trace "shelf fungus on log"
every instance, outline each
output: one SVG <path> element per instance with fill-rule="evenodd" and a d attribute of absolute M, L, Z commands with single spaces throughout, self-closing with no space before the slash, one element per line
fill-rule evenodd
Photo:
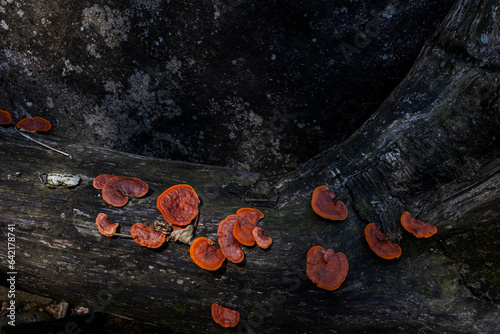
<path fill-rule="evenodd" d="M 211 271 L 215 271 L 221 267 L 226 257 L 220 249 L 216 249 L 212 239 L 208 239 L 203 237 L 199 237 L 192 242 L 190 249 L 190 255 L 192 259 L 197 265 L 203 269 Z"/>
<path fill-rule="evenodd" d="M 96 224 L 100 233 L 108 237 L 112 237 L 116 232 L 117 229 L 119 225 L 119 223 L 111 223 L 108 216 L 107 215 L 103 213 L 99 213 L 96 219 Z"/>
<path fill-rule="evenodd" d="M 242 249 L 239 241 L 237 241 L 233 234 L 234 223 L 238 222 L 238 215 L 233 214 L 228 216 L 223 220 L 219 224 L 217 233 L 218 237 L 218 242 L 221 248 L 222 252 L 228 260 L 234 263 L 239 263 L 243 261 L 244 257 L 244 253 Z"/>
<path fill-rule="evenodd" d="M 16 127 L 22 131 L 33 133 L 44 132 L 50 130 L 51 126 L 51 123 L 45 119 L 40 117 L 32 117 L 34 118 L 28 117 L 30 118 L 25 118 L 21 120 L 17 123 Z"/>
<path fill-rule="evenodd" d="M 313 192 L 311 203 L 313 209 L 315 213 L 324 218 L 332 220 L 345 220 L 349 212 L 342 201 L 333 202 L 336 196 L 334 192 L 330 191 L 328 187 L 324 185 L 316 188 Z"/>
<path fill-rule="evenodd" d="M 119 176 L 110 179 L 105 183 L 102 189 L 102 196 L 104 200 L 108 203 L 116 207 L 121 207 L 127 204 L 129 197 L 142 197 L 148 193 L 149 187 L 147 184 L 140 179 L 135 177 Z"/>
<path fill-rule="evenodd" d="M 235 327 L 239 322 L 240 316 L 239 312 L 228 308 L 223 307 L 215 303 L 211 304 L 211 313 L 214 321 L 219 324 L 223 327 Z"/>
<path fill-rule="evenodd" d="M 418 238 L 427 238 L 433 236 L 437 232 L 437 228 L 431 224 L 412 218 L 409 212 L 404 212 L 401 217 L 401 223 L 405 230 L 411 233 Z"/>
<path fill-rule="evenodd" d="M 11 123 L 12 121 L 12 119 L 10 113 L 6 111 L 2 110 L 0 110 L 0 125 L 7 125 Z"/>
<path fill-rule="evenodd" d="M 320 246 L 314 246 L 307 252 L 307 266 L 306 273 L 310 280 L 320 288 L 328 290 L 333 290 L 338 289 L 345 279 L 347 275 L 349 267 L 348 261 L 345 255 L 340 252 L 336 253 L 331 249 L 326 250 Z"/>
<path fill-rule="evenodd" d="M 142 246 L 150 248 L 159 248 L 165 241 L 166 235 L 161 232 L 156 232 L 152 231 L 150 227 L 146 227 L 141 223 L 136 223 L 131 227 L 130 232 L 131 235 L 136 242 Z"/>
<path fill-rule="evenodd" d="M 263 213 L 257 209 L 247 208 L 242 208 L 237 211 L 238 221 L 234 225 L 233 230 L 233 234 L 236 239 L 243 245 L 248 246 L 253 246 L 255 243 L 255 239 L 252 233 L 257 226 L 260 219 L 264 217 Z"/>
<path fill-rule="evenodd" d="M 365 228 L 365 238 L 371 250 L 377 255 L 382 258 L 387 259 L 392 259 L 400 257 L 402 253 L 402 251 L 399 245 L 391 242 L 382 232 L 380 232 L 375 223 L 369 223 Z"/>
<path fill-rule="evenodd" d="M 102 174 L 98 176 L 93 180 L 93 184 L 94 188 L 99 189 L 103 189 L 104 185 L 111 179 L 115 177 L 116 177 L 116 175 L 108 174 Z"/>
<path fill-rule="evenodd" d="M 270 238 L 268 234 L 261 228 L 259 227 L 255 227 L 252 232 L 252 234 L 257 244 L 257 245 L 263 249 L 265 249 L 269 248 L 272 243 L 272 238 Z"/>
<path fill-rule="evenodd" d="M 183 184 L 179 184 L 171 187 L 163 192 L 157 199 L 157 206 L 159 210 L 163 215 L 166 221 L 170 222 L 173 225 L 181 227 L 188 225 L 198 214 L 198 206 L 200 203 L 198 196 L 191 186 Z"/>

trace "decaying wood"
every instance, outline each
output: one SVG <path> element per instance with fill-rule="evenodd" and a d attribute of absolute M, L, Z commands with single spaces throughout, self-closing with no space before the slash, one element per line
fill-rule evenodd
<path fill-rule="evenodd" d="M 89 306 L 96 310 L 117 314 L 186 332 L 226 332 L 211 320 L 210 305 L 214 302 L 241 312 L 239 331 L 260 333 L 347 332 L 362 331 L 395 333 L 404 332 L 492 333 L 500 331 L 500 205 L 500 138 L 498 13 L 496 1 L 463 1 L 458 2 L 436 34 L 427 44 L 407 77 L 372 117 L 351 138 L 310 161 L 295 172 L 275 180 L 265 179 L 255 173 L 141 157 L 46 136 L 39 136 L 51 145 L 72 155 L 72 160 L 28 141 L 9 128 L 2 128 L 0 203 L 3 238 L 6 224 L 15 224 L 17 284 L 19 288 Z M 196 190 L 202 201 L 194 235 L 215 238 L 218 222 L 242 207 L 257 207 L 265 214 L 260 226 L 274 239 L 270 250 L 244 247 L 245 261 L 237 265 L 226 262 L 217 272 L 207 272 L 196 266 L 190 258 L 188 245 L 171 242 L 157 250 L 142 248 L 129 239 L 104 237 L 98 233 L 94 220 L 99 212 L 104 212 L 126 232 L 135 222 L 151 222 L 164 219 L 156 208 L 156 198 L 164 190 L 177 183 L 187 183 Z M 345 253 L 349 261 L 349 273 L 341 288 L 332 292 L 319 289 L 305 277 L 305 254 L 315 244 Z M 113 208 L 106 204 L 92 185 L 93 178 L 102 173 L 136 176 L 149 183 L 150 191 L 144 198 L 131 200 L 124 208 Z M 310 207 L 310 197 L 315 187 L 327 184 L 347 206 L 350 215 L 344 222 L 330 222 L 317 216 Z M 404 252 L 398 260 L 384 260 L 373 254 L 364 240 L 363 228 L 372 221 L 393 241 L 401 246 Z M 398 219 L 403 211 L 437 226 L 439 232 L 429 239 L 417 239 L 402 229 Z M 38 178 L 41 173 L 67 173 L 81 177 L 80 184 L 71 188 L 49 188 Z M 2 271 L 9 271 L 2 261 Z"/>

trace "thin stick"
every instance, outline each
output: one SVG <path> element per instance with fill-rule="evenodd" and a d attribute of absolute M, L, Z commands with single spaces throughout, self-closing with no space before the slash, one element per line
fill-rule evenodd
<path fill-rule="evenodd" d="M 118 236 L 130 238 L 133 238 L 131 235 L 118 233 L 114 233 L 113 236 Z"/>
<path fill-rule="evenodd" d="M 71 160 L 72 158 L 73 157 L 69 154 L 54 148 L 48 145 L 34 139 L 30 137 L 26 134 L 15 128 L 18 133 L 19 133 L 26 138 L 44 147 L 54 151 L 63 155 L 68 156 Z"/>

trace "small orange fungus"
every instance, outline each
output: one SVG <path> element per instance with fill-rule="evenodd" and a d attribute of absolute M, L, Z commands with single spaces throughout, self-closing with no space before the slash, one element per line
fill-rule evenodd
<path fill-rule="evenodd" d="M 150 248 L 159 248 L 165 241 L 166 235 L 161 232 L 156 232 L 152 231 L 150 227 L 146 227 L 141 223 L 136 223 L 131 227 L 130 232 L 131 235 L 136 242 L 142 246 Z"/>
<path fill-rule="evenodd" d="M 386 259 L 392 259 L 400 257 L 402 253 L 400 246 L 389 241 L 387 237 L 381 232 L 380 232 L 375 223 L 369 223 L 365 228 L 365 237 L 368 244 L 372 251 L 380 257 Z"/>
<path fill-rule="evenodd" d="M 122 176 L 118 176 L 108 180 L 104 185 L 102 189 L 102 197 L 107 203 L 112 205 L 116 207 L 121 207 L 125 205 L 128 201 L 129 197 L 140 197 L 145 196 L 149 189 L 149 186 L 139 178 Z"/>
<path fill-rule="evenodd" d="M 348 213 L 347 209 L 342 201 L 334 202 L 335 197 L 335 193 L 329 190 L 327 186 L 323 185 L 316 188 L 313 193 L 311 203 L 313 210 L 320 216 L 327 219 L 334 220 L 343 220 L 347 218 Z"/>
<path fill-rule="evenodd" d="M 203 269 L 213 271 L 219 269 L 222 265 L 225 259 L 225 257 L 221 249 L 216 249 L 212 239 L 208 239 L 203 237 L 199 237 L 193 241 L 190 247 L 190 255 L 192 259 L 197 265 Z"/>
<path fill-rule="evenodd" d="M 51 128 L 51 123 L 45 119 L 40 117 L 31 117 L 29 118 L 25 118 L 21 120 L 17 123 L 16 127 L 22 131 L 33 133 L 35 133 L 47 131 Z"/>
<path fill-rule="evenodd" d="M 227 308 L 221 306 L 215 303 L 213 303 L 211 307 L 211 313 L 213 318 L 215 322 L 219 324 L 223 327 L 235 327 L 239 323 L 240 315 L 237 311 Z"/>
<path fill-rule="evenodd" d="M 11 123 L 12 121 L 12 119 L 10 113 L 6 111 L 2 110 L 0 110 L 0 125 L 7 125 Z"/>
<path fill-rule="evenodd" d="M 119 223 L 111 223 L 107 215 L 103 213 L 99 213 L 96 219 L 96 224 L 100 233 L 108 237 L 112 237 L 116 231 L 119 225 Z"/>
<path fill-rule="evenodd" d="M 233 214 L 228 216 L 223 220 L 219 224 L 217 233 L 218 237 L 218 242 L 224 255 L 233 263 L 238 263 L 242 262 L 244 258 L 244 254 L 241 248 L 241 244 L 234 238 L 233 231 L 234 225 L 239 219 L 237 215 Z"/>
<path fill-rule="evenodd" d="M 433 236 L 437 232 L 437 228 L 429 223 L 424 222 L 411 217 L 410 212 L 404 212 L 401 217 L 401 223 L 404 228 L 418 238 L 427 238 Z"/>
<path fill-rule="evenodd" d="M 307 252 L 307 268 L 306 273 L 310 280 L 320 288 L 328 290 L 333 290 L 338 289 L 345 279 L 347 275 L 349 266 L 346 256 L 342 252 L 336 253 L 331 249 L 326 250 L 320 246 L 314 246 Z"/>
<path fill-rule="evenodd" d="M 171 187 L 163 192 L 157 199 L 157 206 L 159 210 L 163 215 L 166 221 L 167 221 L 174 225 L 181 226 L 187 226 L 198 214 L 198 207 L 200 201 L 195 191 L 190 185 L 180 184 Z"/>

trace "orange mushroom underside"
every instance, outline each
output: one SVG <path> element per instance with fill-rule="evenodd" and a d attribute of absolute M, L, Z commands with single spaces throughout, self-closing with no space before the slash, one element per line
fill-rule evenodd
<path fill-rule="evenodd" d="M 347 275 L 349 266 L 346 256 L 342 252 L 336 253 L 331 249 L 326 250 L 320 246 L 314 246 L 307 252 L 307 266 L 306 273 L 310 280 L 320 288 L 328 290 L 333 290 L 338 289 L 345 279 Z"/>
<path fill-rule="evenodd" d="M 107 215 L 103 213 L 99 213 L 96 219 L 96 224 L 100 233 L 108 237 L 109 237 L 113 236 L 117 229 L 119 225 L 119 223 L 111 223 Z"/>
<path fill-rule="evenodd" d="M 12 119 L 10 113 L 6 111 L 2 110 L 0 110 L 0 124 L 3 125 L 7 125 L 11 123 L 12 121 Z"/>
<path fill-rule="evenodd" d="M 163 215 L 166 221 L 167 221 L 174 225 L 181 226 L 187 226 L 198 214 L 198 207 L 200 201 L 196 193 L 192 187 L 184 184 L 180 184 L 171 187 L 163 192 L 157 199 L 157 207 Z"/>
<path fill-rule="evenodd" d="M 108 174 L 102 174 L 98 176 L 93 180 L 93 184 L 94 188 L 98 189 L 102 189 L 105 184 L 111 179 L 115 177 L 116 177 L 116 175 Z"/>
<path fill-rule="evenodd" d="M 247 208 L 242 208 L 237 211 L 238 221 L 234 225 L 233 230 L 233 234 L 237 241 L 246 246 L 253 246 L 255 243 L 255 239 L 252 233 L 253 231 L 258 225 L 259 220 L 264 217 L 263 213 L 257 209 Z"/>
<path fill-rule="evenodd" d="M 30 118 L 32 117 L 28 118 L 25 118 L 18 122 L 16 126 L 18 128 L 23 131 L 34 133 L 36 133 L 50 130 L 51 126 L 51 123 L 45 119 L 40 117 L 36 117 Z"/>
<path fill-rule="evenodd" d="M 221 306 L 215 303 L 213 303 L 211 307 L 211 313 L 213 318 L 215 322 L 219 324 L 223 327 L 235 327 L 239 323 L 240 315 L 237 311 L 227 308 Z"/>
<path fill-rule="evenodd" d="M 376 254 L 380 257 L 386 259 L 392 259 L 400 257 L 402 253 L 400 246 L 389 241 L 387 237 L 381 232 L 380 232 L 375 223 L 369 223 L 365 228 L 365 238 L 370 248 Z"/>
<path fill-rule="evenodd" d="M 347 209 L 342 201 L 334 202 L 335 197 L 335 193 L 329 190 L 327 186 L 318 186 L 314 191 L 312 196 L 311 205 L 316 214 L 324 218 L 332 220 L 343 220 L 347 218 L 348 213 Z"/>
<path fill-rule="evenodd" d="M 240 263 L 244 258 L 244 253 L 241 248 L 241 244 L 234 238 L 233 231 L 234 225 L 239 219 L 237 215 L 233 214 L 228 216 L 223 220 L 219 224 L 217 233 L 218 237 L 218 242 L 221 248 L 221 250 L 228 260 L 234 263 Z"/>
<path fill-rule="evenodd" d="M 437 228 L 431 224 L 412 218 L 409 212 L 404 212 L 401 217 L 401 223 L 405 230 L 411 233 L 418 238 L 426 238 L 430 237 L 436 233 L 437 233 Z"/>
<path fill-rule="evenodd" d="M 117 176 L 108 180 L 104 185 L 102 189 L 102 197 L 107 203 L 112 205 L 116 207 L 121 207 L 127 204 L 129 197 L 142 197 L 148 192 L 149 188 L 147 184 L 138 178 L 132 177 L 121 176 Z"/>
<path fill-rule="evenodd" d="M 153 232 L 150 228 L 145 226 L 141 223 L 136 223 L 130 228 L 130 233 L 135 241 L 142 246 L 150 248 L 157 248 L 161 246 L 165 241 L 166 235 L 161 232 Z"/>
<path fill-rule="evenodd" d="M 252 232 L 252 234 L 257 244 L 257 245 L 263 249 L 267 249 L 272 244 L 272 240 L 267 233 L 265 233 L 263 229 L 259 227 L 255 227 Z"/>
<path fill-rule="evenodd" d="M 203 269 L 207 270 L 212 271 L 219 269 L 222 265 L 226 257 L 220 249 L 216 249 L 213 243 L 213 240 L 202 237 L 199 237 L 192 242 L 190 249 L 190 255 L 192 259 L 197 265 Z"/>

